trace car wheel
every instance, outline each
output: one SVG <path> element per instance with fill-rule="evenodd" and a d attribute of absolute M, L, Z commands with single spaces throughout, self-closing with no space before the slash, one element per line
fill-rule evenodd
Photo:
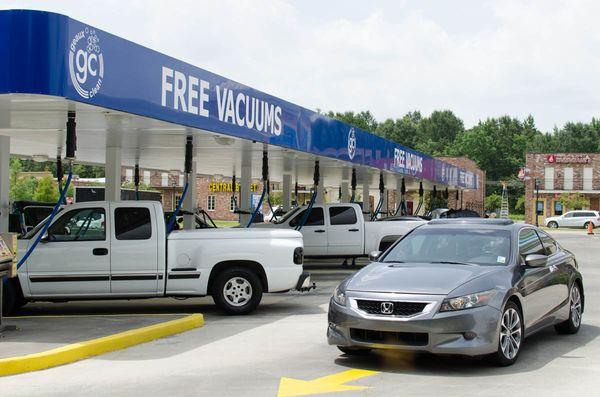
<path fill-rule="evenodd" d="M 588 222 L 585 223 L 583 227 L 583 228 L 587 230 L 590 224 L 589 220 Z M 592 228 L 595 228 L 595 226 L 592 222 Z"/>
<path fill-rule="evenodd" d="M 559 226 L 557 222 L 553 221 L 552 221 L 550 222 L 549 222 L 547 226 L 550 228 L 555 229 L 557 229 Z"/>
<path fill-rule="evenodd" d="M 351 347 L 337 346 L 339 350 L 345 354 L 350 356 L 357 355 L 366 355 L 370 353 L 372 349 L 368 348 L 357 348 Z"/>
<path fill-rule="evenodd" d="M 502 313 L 500 331 L 498 341 L 498 349 L 494 357 L 497 364 L 501 366 L 508 366 L 513 364 L 517 359 L 521 349 L 524 334 L 522 316 L 518 307 L 514 302 L 508 301 Z"/>
<path fill-rule="evenodd" d="M 263 289 L 259 277 L 251 270 L 240 267 L 237 267 L 225 270 L 218 274 L 213 285 L 212 293 L 213 299 L 219 308 L 227 314 L 234 315 L 241 315 L 250 313 L 257 307 L 262 298 Z"/>
<path fill-rule="evenodd" d="M 569 318 L 565 321 L 556 325 L 555 326 L 556 331 L 561 334 L 574 334 L 578 332 L 581 324 L 582 314 L 583 308 L 581 291 L 579 285 L 576 283 L 574 283 L 571 289 L 570 295 L 570 299 L 569 303 L 570 311 Z"/>

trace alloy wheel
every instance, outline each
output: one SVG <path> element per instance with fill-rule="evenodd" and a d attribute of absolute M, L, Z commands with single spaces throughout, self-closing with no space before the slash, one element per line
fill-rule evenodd
<path fill-rule="evenodd" d="M 251 300 L 253 291 L 250 282 L 244 278 L 240 277 L 233 277 L 226 282 L 223 289 L 223 295 L 228 303 L 234 306 L 238 307 L 242 306 L 246 304 Z"/>
<path fill-rule="evenodd" d="M 508 359 L 511 360 L 515 358 L 519 351 L 522 339 L 521 319 L 517 311 L 511 307 L 506 310 L 503 315 L 500 333 L 500 344 L 503 355 Z"/>
<path fill-rule="evenodd" d="M 581 320 L 582 309 L 581 300 L 581 295 L 578 287 L 575 283 L 571 290 L 570 298 L 571 320 L 574 327 L 579 327 Z"/>

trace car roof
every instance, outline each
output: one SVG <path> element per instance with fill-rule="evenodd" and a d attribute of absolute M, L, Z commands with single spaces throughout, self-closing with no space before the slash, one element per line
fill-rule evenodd
<path fill-rule="evenodd" d="M 467 228 L 471 229 L 475 228 L 516 230 L 528 225 L 514 223 L 511 219 L 481 218 L 442 218 L 440 219 L 433 219 L 423 226 L 428 227 L 448 227 Z"/>

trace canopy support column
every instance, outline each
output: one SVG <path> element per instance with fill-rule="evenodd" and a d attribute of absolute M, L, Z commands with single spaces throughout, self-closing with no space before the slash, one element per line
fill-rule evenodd
<path fill-rule="evenodd" d="M 183 206 L 184 211 L 194 213 L 196 208 L 197 190 L 196 178 L 197 168 L 197 162 L 192 160 L 192 166 L 191 171 L 188 177 L 188 191 L 184 199 Z M 185 230 L 191 230 L 195 229 L 195 215 L 184 214 L 183 217 Z"/>
<path fill-rule="evenodd" d="M 341 203 L 347 203 L 350 201 L 349 190 L 349 185 L 348 181 L 342 181 L 341 186 Z"/>
<path fill-rule="evenodd" d="M 10 210 L 9 206 L 10 162 L 10 136 L 0 136 L 0 233 L 8 233 L 9 225 L 9 214 Z"/>
<path fill-rule="evenodd" d="M 240 225 L 246 226 L 250 219 L 252 209 L 250 203 L 250 188 L 252 177 L 252 161 L 251 152 L 248 150 L 242 150 L 242 157 L 241 171 L 240 186 L 239 209 L 246 213 L 240 213 Z"/>
<path fill-rule="evenodd" d="M 292 174 L 283 174 L 283 190 L 282 195 L 283 211 L 288 212 L 291 208 L 292 196 L 291 198 L 292 190 Z"/>
<path fill-rule="evenodd" d="M 107 120 L 106 154 L 105 163 L 105 201 L 121 201 L 121 180 L 122 150 L 121 148 L 122 142 L 123 122 L 125 117 L 121 115 L 114 115 L 110 114 L 106 116 Z"/>
<path fill-rule="evenodd" d="M 370 202 L 369 198 L 370 192 L 370 187 L 367 181 L 366 183 L 363 183 L 362 196 L 362 200 L 363 204 L 362 209 L 364 216 L 365 220 L 370 220 Z"/>

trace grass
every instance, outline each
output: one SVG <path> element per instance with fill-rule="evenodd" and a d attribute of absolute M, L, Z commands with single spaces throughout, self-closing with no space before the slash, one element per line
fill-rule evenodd
<path fill-rule="evenodd" d="M 525 217 L 525 215 L 523 214 L 509 214 L 509 218 L 514 221 L 524 221 Z"/>
<path fill-rule="evenodd" d="M 235 221 L 218 220 L 214 220 L 215 223 L 218 228 L 225 228 L 234 227 L 239 225 L 239 222 Z"/>

